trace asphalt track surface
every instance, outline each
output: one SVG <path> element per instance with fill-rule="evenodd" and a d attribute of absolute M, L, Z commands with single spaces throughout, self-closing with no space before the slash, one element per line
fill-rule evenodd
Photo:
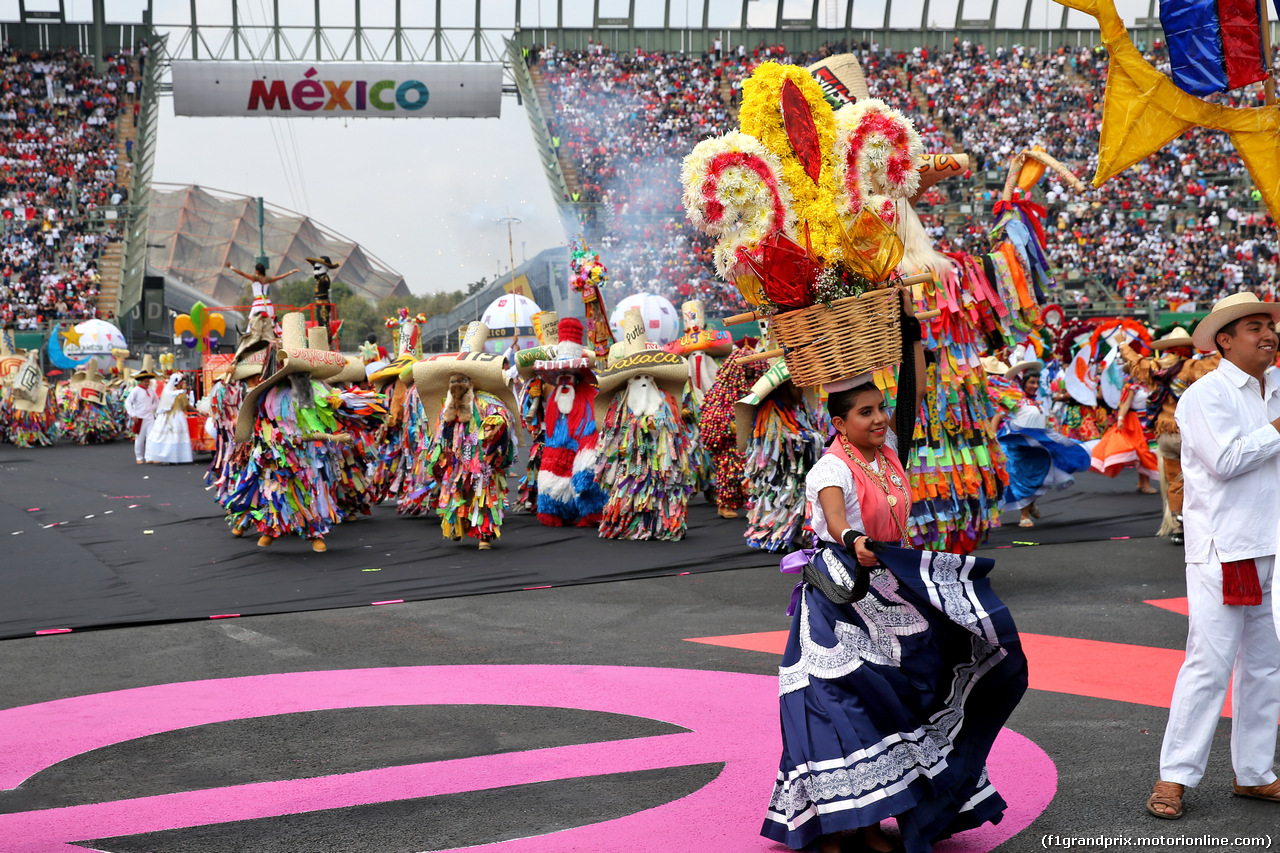
<path fill-rule="evenodd" d="M 778 574 L 775 560 L 748 552 L 756 566 L 370 606 L 151 624 L 5 640 L 0 650 L 0 853 L 74 850 L 239 853 L 453 850 L 781 851 L 756 835 L 777 762 L 776 654 L 793 577 Z M 938 851 L 1066 849 L 1065 839 L 1090 838 L 1071 850 L 1124 849 L 1164 836 L 1147 850 L 1244 851 L 1280 845 L 1280 806 L 1230 796 L 1229 719 L 1222 720 L 1204 783 L 1189 795 L 1183 821 L 1158 821 L 1144 812 L 1186 630 L 1185 587 L 1178 549 L 1152 537 L 1153 499 L 1128 494 L 1133 477 L 1110 482 L 1086 475 L 1076 490 L 1044 502 L 1044 524 L 1032 530 L 1009 528 L 993 537 L 994 585 L 1018 621 L 1030 663 L 1031 686 L 992 757 L 992 775 L 1011 807 L 1004 823 L 939 844 Z M 58 477 L 75 501 L 149 492 L 136 487 L 162 478 L 194 508 L 208 498 L 194 468 L 139 466 L 105 496 L 85 485 L 102 454 L 129 455 L 122 445 L 31 451 L 15 463 L 13 447 L 0 452 L 3 517 L 3 575 L 47 578 L 39 600 L 52 607 L 70 591 L 58 588 L 58 560 L 83 558 L 75 539 L 24 518 L 35 483 Z M 1081 542 L 1080 527 L 1060 520 L 1121 503 L 1135 510 L 1106 513 L 1105 539 Z M 221 555 L 176 545 L 169 553 L 173 573 L 190 573 Z M 503 558 L 519 566 L 520 540 L 510 535 L 501 544 Z M 276 555 L 258 571 L 296 570 Z M 122 543 L 132 524 L 111 516 Z M 1270 845 L 1245 845 L 1245 836 L 1270 837 Z M 424 522 L 424 546 L 440 534 Z M 224 534 L 225 550 L 242 545 Z"/>

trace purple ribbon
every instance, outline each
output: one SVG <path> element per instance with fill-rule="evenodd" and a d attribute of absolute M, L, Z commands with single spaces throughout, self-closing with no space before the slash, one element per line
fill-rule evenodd
<path fill-rule="evenodd" d="M 811 560 L 817 549 L 802 549 L 787 555 L 781 560 L 780 569 L 782 573 L 798 574 L 803 572 L 804 566 Z M 789 604 L 785 614 L 792 617 L 799 602 L 804 584 L 803 580 L 794 585 Z"/>

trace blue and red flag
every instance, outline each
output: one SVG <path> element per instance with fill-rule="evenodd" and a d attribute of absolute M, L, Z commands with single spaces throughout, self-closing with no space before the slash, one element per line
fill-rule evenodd
<path fill-rule="evenodd" d="M 1170 54 L 1173 83 L 1189 94 L 1202 95 L 1233 90 L 1264 80 L 1268 76 L 1262 43 L 1261 16 L 1260 0 L 1161 0 L 1160 15 Z"/>

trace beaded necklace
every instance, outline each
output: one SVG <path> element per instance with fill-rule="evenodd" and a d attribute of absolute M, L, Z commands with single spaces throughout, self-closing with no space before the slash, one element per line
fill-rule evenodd
<path fill-rule="evenodd" d="M 900 533 L 901 541 L 906 539 L 905 526 L 894 510 L 898 503 L 898 497 L 890 492 L 890 482 L 909 504 L 909 495 L 902 480 L 895 471 L 891 470 L 881 448 L 876 448 L 876 456 L 879 463 L 879 471 L 867 463 L 843 434 L 838 434 L 843 449 L 846 455 L 862 468 L 876 484 L 880 486 L 886 497 L 891 516 Z"/>

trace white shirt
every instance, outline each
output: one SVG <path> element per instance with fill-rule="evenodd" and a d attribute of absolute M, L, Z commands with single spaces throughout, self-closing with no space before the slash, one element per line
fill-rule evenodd
<path fill-rule="evenodd" d="M 1207 563 L 1214 551 L 1222 562 L 1277 554 L 1276 530 L 1280 517 L 1280 433 L 1269 423 L 1280 416 L 1280 372 L 1271 367 L 1264 376 L 1266 388 L 1261 394 L 1258 381 L 1225 359 L 1218 368 L 1194 383 L 1180 398 L 1175 415 L 1182 439 L 1185 549 L 1187 563 Z"/>
<path fill-rule="evenodd" d="M 840 488 L 844 497 L 846 522 L 851 528 L 865 532 L 865 526 L 861 517 L 860 505 L 852 471 L 844 461 L 834 454 L 824 454 L 805 477 L 806 500 L 810 506 L 811 524 L 813 531 L 821 540 L 833 543 L 837 541 L 829 530 L 818 495 L 821 490 L 828 487 Z M 897 454 L 897 438 L 890 425 L 883 450 L 885 454 Z M 871 467 L 878 472 L 880 464 L 878 457 Z"/>
<path fill-rule="evenodd" d="M 130 392 L 125 402 L 126 413 L 132 418 L 148 419 L 154 417 L 158 404 L 158 400 L 151 391 L 136 385 Z"/>

